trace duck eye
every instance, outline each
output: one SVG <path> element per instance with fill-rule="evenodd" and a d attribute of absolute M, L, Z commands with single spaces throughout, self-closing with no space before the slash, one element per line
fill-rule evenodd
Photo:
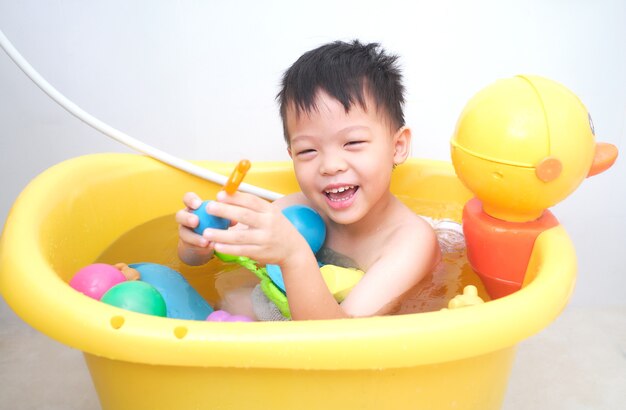
<path fill-rule="evenodd" d="M 588 115 L 589 125 L 592 133 L 595 137 L 595 130 L 592 118 L 589 112 Z"/>

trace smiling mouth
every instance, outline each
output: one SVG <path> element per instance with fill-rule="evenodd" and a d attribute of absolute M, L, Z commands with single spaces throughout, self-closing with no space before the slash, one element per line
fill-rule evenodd
<path fill-rule="evenodd" d="M 328 199 L 333 202 L 339 202 L 346 201 L 352 198 L 356 192 L 360 187 L 351 185 L 347 186 L 330 189 L 323 191 Z"/>

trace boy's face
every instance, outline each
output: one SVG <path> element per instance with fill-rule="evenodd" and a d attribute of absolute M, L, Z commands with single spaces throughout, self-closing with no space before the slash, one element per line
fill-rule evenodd
<path fill-rule="evenodd" d="M 293 160 L 296 177 L 303 192 L 315 205 L 333 221 L 340 224 L 350 224 L 360 220 L 373 210 L 385 206 L 390 195 L 389 188 L 393 165 L 403 162 L 408 155 L 410 140 L 410 131 L 404 127 L 399 130 L 392 130 L 388 121 L 384 121 L 372 100 L 366 94 L 366 110 L 356 103 L 347 114 L 341 103 L 321 90 L 317 95 L 316 102 L 317 110 L 313 110 L 309 113 L 302 112 L 297 116 L 294 108 L 290 107 L 287 111 L 286 119 L 289 138 L 289 153 Z"/>

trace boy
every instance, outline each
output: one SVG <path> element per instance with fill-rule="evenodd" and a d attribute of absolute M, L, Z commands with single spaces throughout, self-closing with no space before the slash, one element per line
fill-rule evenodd
<path fill-rule="evenodd" d="M 284 197 L 271 204 L 253 195 L 238 192 L 232 195 L 220 192 L 207 208 L 208 213 L 238 222 L 240 226 L 226 230 L 206 229 L 201 237 L 190 230 L 198 224 L 197 217 L 186 210 L 179 211 L 175 219 L 180 225 L 179 257 L 187 264 L 196 265 L 207 263 L 214 251 L 249 257 L 262 263 L 280 265 L 293 319 L 324 319 L 381 315 L 391 313 L 405 294 L 433 269 L 440 259 L 439 244 L 431 226 L 405 206 L 389 192 L 392 170 L 409 156 L 411 132 L 404 124 L 403 109 L 404 98 L 400 72 L 396 64 L 397 57 L 388 55 L 376 44 L 353 43 L 334 42 L 305 53 L 286 71 L 278 98 L 287 147 L 301 192 Z M 339 305 L 328 290 L 319 271 L 317 260 L 304 239 L 282 214 L 281 209 L 294 204 L 308 205 L 318 211 L 326 223 L 327 235 L 322 254 L 328 263 L 338 259 L 347 260 L 367 273 Z M 187 193 L 183 200 L 188 209 L 196 209 L 201 201 L 194 193 Z"/>

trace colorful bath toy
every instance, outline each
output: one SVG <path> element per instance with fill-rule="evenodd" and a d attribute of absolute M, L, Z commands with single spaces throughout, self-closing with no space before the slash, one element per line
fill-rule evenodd
<path fill-rule="evenodd" d="M 213 201 L 209 200 L 205 200 L 198 208 L 191 212 L 198 216 L 199 221 L 198 225 L 194 228 L 194 232 L 200 235 L 208 228 L 223 229 L 227 229 L 231 224 L 230 220 L 212 215 L 206 212 L 206 205 Z"/>
<path fill-rule="evenodd" d="M 124 276 L 125 276 L 126 280 L 132 281 L 133 280 L 140 280 L 140 275 L 138 271 L 137 270 L 130 267 L 127 264 L 123 263 L 118 263 L 114 265 L 114 266 L 121 271 Z"/>
<path fill-rule="evenodd" d="M 125 281 L 114 286 L 103 295 L 101 301 L 110 305 L 136 312 L 156 316 L 165 317 L 167 312 L 166 305 L 163 297 L 153 286 L 148 283 L 140 281 Z"/>
<path fill-rule="evenodd" d="M 317 211 L 310 207 L 303 205 L 294 205 L 285 208 L 281 211 L 285 216 L 296 228 L 300 234 L 304 237 L 314 253 L 318 252 L 324 243 L 326 236 L 326 227 L 324 221 Z"/>
<path fill-rule="evenodd" d="M 284 208 L 282 212 L 289 221 L 295 226 L 298 231 L 305 239 L 314 253 L 318 252 L 324 243 L 326 235 L 326 227 L 322 218 L 314 209 L 304 205 L 295 205 Z M 267 273 L 272 280 L 274 284 L 284 292 L 285 287 L 280 267 L 276 265 L 267 265 Z"/>
<path fill-rule="evenodd" d="M 188 282 L 180 273 L 164 265 L 153 263 L 137 263 L 128 265 L 140 273 L 142 281 L 151 285 L 161 294 L 165 302 L 167 309 L 167 317 L 173 318 L 195 320 L 205 320 L 208 315 L 213 312 L 213 308 L 202 297 Z"/>
<path fill-rule="evenodd" d="M 253 320 L 247 316 L 241 315 L 233 315 L 223 310 L 214 311 L 206 317 L 206 321 L 221 322 L 252 322 Z"/>
<path fill-rule="evenodd" d="M 194 232 L 200 235 L 208 228 L 221 229 L 227 229 L 232 222 L 227 219 L 214 216 L 206 212 L 206 207 L 210 200 L 206 200 L 196 209 L 191 211 L 200 218 L 198 225 L 194 228 Z M 236 192 L 238 188 L 251 166 L 250 161 L 243 159 L 237 164 L 223 188 L 228 194 L 232 194 Z"/>
<path fill-rule="evenodd" d="M 355 285 L 361 280 L 365 273 L 361 270 L 353 268 L 349 268 L 332 265 L 325 265 L 319 268 L 323 278 L 331 293 L 337 302 L 342 302 Z"/>
<path fill-rule="evenodd" d="M 266 267 L 266 271 L 268 276 L 276 287 L 278 287 L 283 293 L 286 291 L 281 269 L 278 265 L 267 264 Z"/>
<path fill-rule="evenodd" d="M 121 271 L 112 265 L 101 263 L 95 263 L 81 268 L 72 278 L 69 283 L 72 288 L 96 300 L 100 300 L 105 293 L 114 286 L 119 283 L 126 281 L 126 278 Z"/>
<path fill-rule="evenodd" d="M 260 266 L 257 262 L 247 257 L 243 256 L 232 255 L 215 252 L 216 257 L 226 263 L 235 263 L 247 269 L 256 275 L 260 282 L 261 289 L 268 299 L 274 303 L 284 317 L 289 318 L 291 317 L 286 295 L 272 280 L 268 274 L 267 269 L 268 265 L 264 267 Z"/>
<path fill-rule="evenodd" d="M 593 123 L 587 109 L 571 91 L 556 82 L 536 76 L 518 76 L 498 81 L 479 92 L 467 104 L 458 121 L 455 133 L 451 141 L 451 156 L 457 175 L 476 198 L 468 202 L 464 209 L 463 222 L 469 262 L 482 280 L 491 298 L 505 296 L 521 288 L 536 238 L 543 232 L 559 225 L 558 221 L 547 208 L 556 204 L 573 192 L 584 179 L 608 169 L 617 158 L 617 148 L 610 144 L 595 142 Z"/>
<path fill-rule="evenodd" d="M 244 160 L 239 161 L 224 186 L 224 191 L 231 195 L 235 193 L 245 177 L 251 166 L 250 160 L 242 159 Z"/>
<path fill-rule="evenodd" d="M 477 288 L 473 285 L 469 285 L 464 287 L 462 294 L 456 296 L 448 302 L 448 309 L 453 309 L 478 305 L 484 303 L 484 300 L 478 296 L 478 292 Z"/>

